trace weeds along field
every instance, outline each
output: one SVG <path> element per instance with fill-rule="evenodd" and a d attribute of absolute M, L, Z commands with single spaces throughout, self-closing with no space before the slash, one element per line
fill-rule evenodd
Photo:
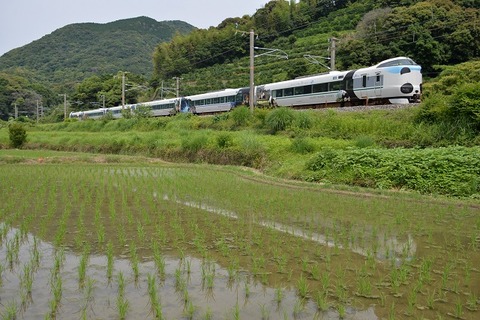
<path fill-rule="evenodd" d="M 440 200 L 406 193 L 362 193 L 346 190 L 333 190 L 317 184 L 285 181 L 262 176 L 250 171 L 229 167 L 170 164 L 137 158 L 49 152 L 0 150 L 0 314 L 7 319 L 57 318 L 64 319 L 92 318 L 229 319 L 339 319 L 406 319 L 478 319 L 480 315 L 480 206 L 470 201 L 444 199 Z"/>
<path fill-rule="evenodd" d="M 415 113 L 422 109 L 413 107 L 403 109 L 348 112 L 337 112 L 332 110 L 296 111 L 286 108 L 280 108 L 272 110 L 256 109 L 252 115 L 247 108 L 242 107 L 225 114 L 204 117 L 182 114 L 166 118 L 135 118 L 129 119 L 68 122 L 51 124 L 27 125 L 27 140 L 23 148 L 27 149 L 69 151 L 127 155 L 141 155 L 173 162 L 204 163 L 243 166 L 259 169 L 270 175 L 290 179 L 336 185 L 345 185 L 378 189 L 415 191 L 422 194 L 433 194 L 476 199 L 480 199 L 480 136 L 475 132 L 459 125 L 448 125 L 440 123 L 415 123 Z M 6 126 L 0 129 L 0 149 L 8 147 L 10 143 Z"/>

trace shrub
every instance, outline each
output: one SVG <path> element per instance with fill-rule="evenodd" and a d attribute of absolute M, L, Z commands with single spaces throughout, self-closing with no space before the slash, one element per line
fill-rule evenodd
<path fill-rule="evenodd" d="M 138 105 L 136 108 L 135 112 L 133 113 L 133 117 L 138 118 L 148 118 L 152 116 L 152 111 L 151 107 L 143 105 Z"/>
<path fill-rule="evenodd" d="M 313 123 L 312 119 L 312 115 L 306 112 L 298 112 L 296 116 L 295 123 L 296 126 L 301 129 L 309 129 L 311 128 Z"/>
<path fill-rule="evenodd" d="M 302 137 L 298 137 L 300 138 L 297 138 L 292 141 L 291 150 L 296 153 L 303 154 L 312 153 L 315 149 L 314 145 L 307 139 Z"/>
<path fill-rule="evenodd" d="M 208 137 L 204 134 L 199 134 L 201 135 L 193 136 L 189 136 L 182 139 L 182 149 L 186 152 L 192 153 L 196 153 L 207 145 L 208 141 Z"/>
<path fill-rule="evenodd" d="M 451 97 L 450 101 L 451 107 L 451 113 L 453 117 L 458 116 L 464 118 L 473 124 L 480 128 L 480 81 L 475 83 L 470 83 L 464 84 L 460 86 L 456 89 Z"/>
<path fill-rule="evenodd" d="M 287 129 L 291 125 L 295 119 L 295 114 L 293 110 L 289 108 L 285 107 L 280 108 L 276 109 L 269 113 L 266 119 L 266 125 L 269 130 L 273 133 Z"/>
<path fill-rule="evenodd" d="M 369 147 L 374 145 L 375 143 L 374 139 L 369 136 L 365 135 L 360 135 L 362 136 L 358 136 L 355 140 L 355 146 L 357 146 L 359 148 L 364 148 Z"/>
<path fill-rule="evenodd" d="M 238 107 L 233 109 L 231 112 L 231 116 L 234 122 L 234 127 L 239 127 L 247 125 L 249 120 L 250 120 L 251 115 L 250 111 L 247 107 L 241 106 L 243 107 Z"/>
<path fill-rule="evenodd" d="M 233 141 L 232 136 L 228 133 L 222 132 L 224 133 L 219 133 L 216 138 L 218 147 L 223 148 L 221 149 L 226 148 L 233 145 Z"/>
<path fill-rule="evenodd" d="M 22 124 L 17 122 L 14 122 L 9 125 L 8 130 L 9 128 L 9 133 L 10 143 L 13 148 L 18 148 L 22 147 L 25 142 L 26 142 L 27 136 L 26 130 Z"/>

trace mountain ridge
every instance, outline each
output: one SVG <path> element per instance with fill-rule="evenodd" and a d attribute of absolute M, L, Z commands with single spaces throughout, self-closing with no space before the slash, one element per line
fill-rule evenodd
<path fill-rule="evenodd" d="M 151 57 L 155 47 L 160 43 L 170 41 L 177 33 L 186 34 L 197 28 L 181 20 L 157 21 L 144 15 L 136 18 L 123 19 L 105 23 L 96 23 L 90 22 L 69 24 L 50 33 L 24 46 L 11 50 L 0 57 L 0 70 L 4 70 L 21 67 L 40 73 L 48 81 L 54 83 L 74 83 L 95 73 L 115 73 L 119 71 L 126 71 L 144 75 L 150 75 L 152 71 Z"/>

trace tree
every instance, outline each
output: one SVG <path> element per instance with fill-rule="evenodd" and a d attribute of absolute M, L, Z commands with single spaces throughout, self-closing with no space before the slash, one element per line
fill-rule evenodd
<path fill-rule="evenodd" d="M 14 148 L 20 148 L 26 142 L 27 138 L 26 130 L 22 124 L 18 122 L 11 122 L 8 127 L 9 133 L 10 145 Z"/>

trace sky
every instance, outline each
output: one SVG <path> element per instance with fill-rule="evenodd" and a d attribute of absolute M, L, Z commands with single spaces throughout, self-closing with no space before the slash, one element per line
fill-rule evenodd
<path fill-rule="evenodd" d="M 86 22 L 105 23 L 123 19 L 145 16 L 152 18 L 158 21 L 173 20 L 181 20 L 199 28 L 206 28 L 220 24 L 225 19 L 231 17 L 240 17 L 244 15 L 252 15 L 266 4 L 269 0 L 176 0 L 172 1 L 162 0 L 32 0 L 2 0 L 0 7 L 0 56 L 15 48 L 23 46 L 69 24 Z"/>

